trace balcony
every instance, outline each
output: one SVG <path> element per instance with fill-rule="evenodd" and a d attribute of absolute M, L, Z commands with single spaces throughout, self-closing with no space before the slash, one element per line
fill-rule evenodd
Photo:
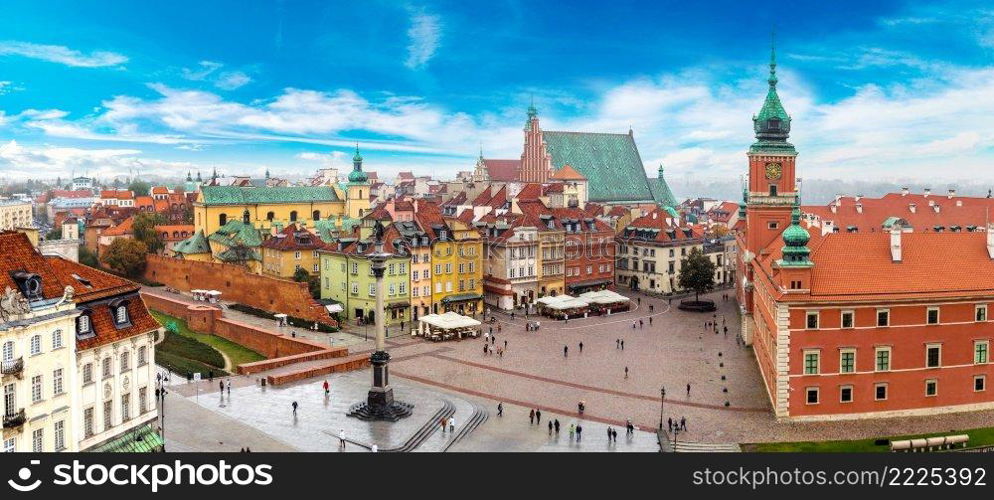
<path fill-rule="evenodd" d="M 20 378 L 24 368 L 23 357 L 16 358 L 18 359 L 0 361 L 0 372 L 3 375 L 14 375 Z"/>
<path fill-rule="evenodd" d="M 14 413 L 6 413 L 3 418 L 3 429 L 17 428 L 22 426 L 26 420 L 26 416 L 25 411 L 26 410 L 22 409 Z"/>

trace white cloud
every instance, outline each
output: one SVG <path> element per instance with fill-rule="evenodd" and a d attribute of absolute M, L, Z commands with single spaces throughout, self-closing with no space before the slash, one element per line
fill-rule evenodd
<path fill-rule="evenodd" d="M 411 25 L 407 33 L 409 42 L 407 47 L 408 55 L 405 66 L 412 69 L 422 68 L 435 54 L 439 46 L 441 34 L 441 24 L 439 16 L 418 12 L 412 14 L 410 21 Z"/>
<path fill-rule="evenodd" d="M 87 171 L 91 176 L 108 177 L 120 175 L 133 169 L 140 169 L 143 175 L 164 176 L 177 176 L 190 169 L 206 168 L 189 162 L 171 161 L 143 156 L 141 150 L 133 149 L 91 149 L 70 147 L 42 146 L 24 146 L 12 140 L 4 144 L 0 144 L 0 170 L 12 178 L 37 178 L 42 175 L 46 176 L 67 175 L 74 171 Z"/>
<path fill-rule="evenodd" d="M 16 55 L 77 67 L 97 67 L 118 66 L 130 60 L 125 56 L 117 53 L 106 51 L 93 51 L 88 54 L 59 45 L 45 45 L 15 41 L 2 41 L 0 45 L 0 55 Z"/>
<path fill-rule="evenodd" d="M 219 71 L 225 64 L 218 62 L 206 60 L 198 62 L 198 68 L 183 68 L 180 75 L 187 80 L 196 81 L 207 81 L 211 83 L 216 87 L 223 90 L 233 90 L 241 87 L 251 82 L 252 78 L 242 71 Z"/>
<path fill-rule="evenodd" d="M 238 71 L 231 72 L 225 72 L 219 75 L 219 77 L 215 83 L 215 86 L 224 90 L 233 90 L 243 86 L 251 82 L 252 80 L 249 76 L 242 72 Z"/>

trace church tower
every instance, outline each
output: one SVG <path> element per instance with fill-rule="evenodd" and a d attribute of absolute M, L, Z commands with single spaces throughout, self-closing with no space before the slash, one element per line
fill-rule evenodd
<path fill-rule="evenodd" d="M 521 163 L 518 180 L 522 182 L 533 183 L 546 183 L 552 174 L 552 160 L 542 136 L 536 109 L 533 102 L 528 109 L 524 133 L 525 137 L 524 144 L 524 150 L 521 157 Z"/>
<path fill-rule="evenodd" d="M 753 117 L 756 141 L 751 146 L 747 154 L 749 163 L 749 174 L 746 198 L 747 232 L 746 251 L 754 255 L 775 240 L 791 224 L 791 212 L 797 195 L 795 161 L 797 153 L 793 145 L 787 141 L 790 131 L 791 119 L 785 110 L 777 93 L 775 47 L 771 47 L 770 71 L 768 81 L 769 86 L 765 101 L 758 115 Z"/>
<path fill-rule="evenodd" d="M 481 144 L 480 154 L 476 163 L 474 171 L 472 175 L 472 181 L 480 183 L 485 183 L 490 181 L 489 171 L 486 166 L 486 162 L 483 155 L 483 150 Z"/>
<path fill-rule="evenodd" d="M 362 165 L 363 159 L 361 155 L 357 143 L 355 154 L 353 158 L 353 171 L 349 173 L 347 186 L 346 213 L 348 218 L 358 219 L 363 217 L 370 210 L 370 202 L 369 198 L 370 186 L 368 180 L 368 176 L 362 169 Z"/>

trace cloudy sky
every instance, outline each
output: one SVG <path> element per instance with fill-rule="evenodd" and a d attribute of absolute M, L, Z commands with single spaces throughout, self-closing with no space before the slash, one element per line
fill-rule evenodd
<path fill-rule="evenodd" d="M 267 167 L 277 174 L 306 174 L 323 165 L 346 166 L 357 141 L 370 167 L 387 175 L 406 168 L 445 177 L 471 168 L 481 144 L 488 158 L 520 156 L 525 109 L 533 98 L 545 129 L 624 132 L 632 127 L 648 171 L 663 163 L 670 174 L 733 179 L 744 172 L 744 151 L 752 140 L 751 117 L 760 108 L 766 89 L 771 32 L 775 27 L 781 98 L 793 119 L 792 140 L 800 150 L 800 175 L 806 178 L 915 179 L 994 179 L 994 7 L 988 2 L 798 2 L 576 1 L 506 0 L 433 2 L 261 0 L 253 1 L 87 2 L 5 1 L 5 28 L 0 36 L 0 174 L 7 178 L 50 177 L 84 171 L 100 176 L 127 174 L 130 167 L 158 175 L 185 175 L 185 171 L 261 174 Z"/>

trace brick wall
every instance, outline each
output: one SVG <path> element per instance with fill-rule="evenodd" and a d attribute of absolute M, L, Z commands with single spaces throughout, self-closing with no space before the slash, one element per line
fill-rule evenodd
<path fill-rule="evenodd" d="M 222 300 L 235 302 L 275 313 L 283 313 L 311 321 L 316 321 L 333 326 L 338 326 L 336 322 L 329 317 L 324 307 L 313 300 L 306 284 L 255 274 L 240 266 L 208 262 L 201 262 L 148 255 L 145 276 L 147 280 L 161 283 L 180 290 L 203 289 L 222 291 Z"/>

